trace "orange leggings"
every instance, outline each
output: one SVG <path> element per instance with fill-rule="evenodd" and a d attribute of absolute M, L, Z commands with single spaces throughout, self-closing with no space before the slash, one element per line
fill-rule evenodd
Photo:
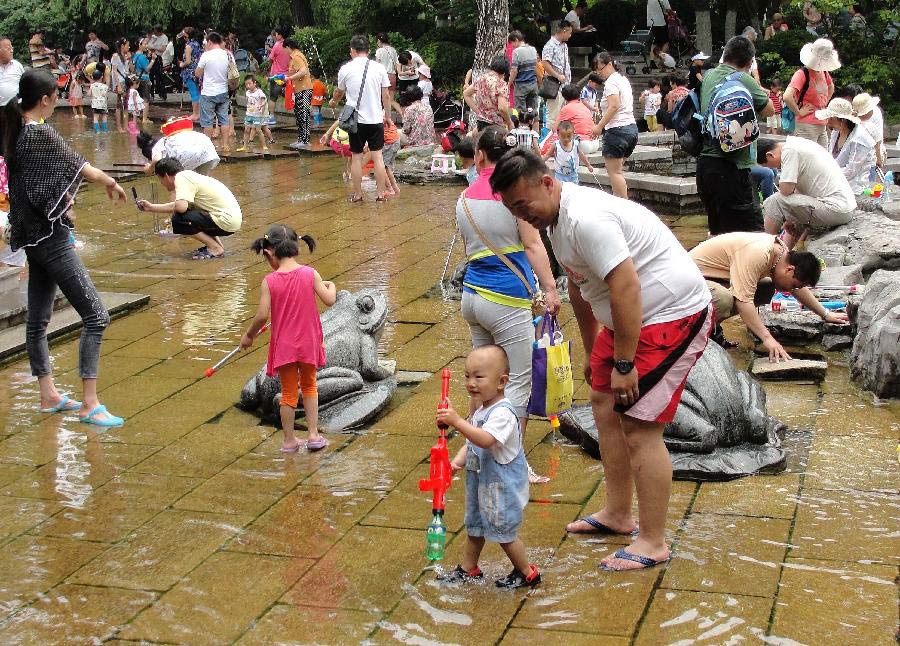
<path fill-rule="evenodd" d="M 313 364 L 301 363 L 290 363 L 279 367 L 278 371 L 282 387 L 282 394 L 281 405 L 296 408 L 298 404 L 299 392 L 305 397 L 317 396 L 316 368 Z"/>

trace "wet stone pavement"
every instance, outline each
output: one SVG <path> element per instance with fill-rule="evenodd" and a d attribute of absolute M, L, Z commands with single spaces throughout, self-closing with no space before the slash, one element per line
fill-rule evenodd
<path fill-rule="evenodd" d="M 891 644 L 897 630 L 897 570 L 900 559 L 896 407 L 877 407 L 851 385 L 840 354 L 829 355 L 832 365 L 823 384 L 765 384 L 771 411 L 790 426 L 788 471 L 725 483 L 675 482 L 668 518 L 674 559 L 665 567 L 629 574 L 602 573 L 597 562 L 626 539 L 564 536 L 563 525 L 598 508 L 604 492 L 603 467 L 536 421 L 528 426 L 528 460 L 552 482 L 533 486 L 522 535 L 545 580 L 532 592 L 498 592 L 491 582 L 509 569 L 497 545 L 484 550 L 485 586 L 439 588 L 424 557 L 424 530 L 430 519 L 430 497 L 417 491 L 435 436 L 433 413 L 440 389 L 437 377 L 401 391 L 381 418 L 359 434 L 330 435 L 331 447 L 317 454 L 280 454 L 280 432 L 233 407 L 242 386 L 266 359 L 263 342 L 207 380 L 202 372 L 235 345 L 253 313 L 266 267 L 246 247 L 272 223 L 283 222 L 319 240 L 312 264 L 342 289 L 383 288 L 391 310 L 379 350 L 402 370 L 436 372 L 447 365 L 454 371 L 453 400 L 464 407 L 461 367 L 470 342 L 456 304 L 422 297 L 441 273 L 449 239 L 456 188 L 404 187 L 401 197 L 385 205 L 348 205 L 337 158 L 301 158 L 225 165 L 213 173 L 237 193 L 245 213 L 244 230 L 225 241 L 229 254 L 223 261 L 192 262 L 189 242 L 158 238 L 148 217 L 125 205 L 110 205 L 95 187 L 80 193 L 77 235 L 87 243 L 82 255 L 100 289 L 147 293 L 150 305 L 111 324 L 104 338 L 100 380 L 102 402 L 127 419 L 125 426 L 102 434 L 69 416 L 38 414 L 37 386 L 24 359 L 0 367 L 0 644 L 355 644 L 772 644 Z M 463 540 L 463 484 L 458 478 L 447 495 L 448 550 L 441 567 L 456 565 Z M 78 394 L 76 338 L 55 344 L 52 351 L 60 388 Z M 95 147 L 93 133 L 74 140 L 93 160 L 134 161 L 123 136 L 113 135 Z M 702 222 L 684 219 L 672 224 L 689 245 L 703 237 Z M 749 340 L 733 356 L 744 367 L 750 362 Z M 566 333 L 578 337 L 570 308 L 562 315 Z M 587 384 L 576 380 L 576 398 L 587 399 Z M 149 178 L 134 183 L 141 195 L 150 194 Z"/>

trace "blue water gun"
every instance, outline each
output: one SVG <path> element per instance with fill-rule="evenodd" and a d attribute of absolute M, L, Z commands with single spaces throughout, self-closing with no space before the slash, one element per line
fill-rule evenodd
<path fill-rule="evenodd" d="M 286 75 L 282 73 L 268 77 L 270 81 L 274 81 L 278 85 L 284 85 L 286 82 Z"/>

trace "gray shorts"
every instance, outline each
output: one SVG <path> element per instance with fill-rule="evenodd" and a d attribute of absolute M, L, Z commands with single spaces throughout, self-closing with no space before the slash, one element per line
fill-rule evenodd
<path fill-rule="evenodd" d="M 765 218 L 780 223 L 789 221 L 804 228 L 816 230 L 826 230 L 849 222 L 852 214 L 852 210 L 837 209 L 814 197 L 798 193 L 794 193 L 786 196 L 779 192 L 775 192 L 764 201 L 763 208 Z"/>
<path fill-rule="evenodd" d="M 385 144 L 382 149 L 382 153 L 384 164 L 386 168 L 392 168 L 396 157 L 401 148 L 400 140 L 399 140 L 391 144 Z"/>

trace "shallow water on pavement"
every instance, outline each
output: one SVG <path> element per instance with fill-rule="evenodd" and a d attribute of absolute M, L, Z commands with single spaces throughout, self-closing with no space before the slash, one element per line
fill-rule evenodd
<path fill-rule="evenodd" d="M 661 569 L 614 575 L 597 569 L 600 558 L 628 542 L 622 537 L 564 536 L 564 524 L 600 508 L 605 490 L 600 464 L 549 432 L 547 423 L 531 421 L 526 438 L 530 464 L 552 482 L 533 486 L 522 535 L 544 582 L 531 592 L 501 593 L 492 584 L 510 568 L 497 545 L 484 549 L 484 584 L 452 588 L 438 586 L 424 555 L 424 530 L 430 519 L 430 498 L 416 487 L 427 474 L 439 385 L 435 377 L 400 392 L 387 411 L 362 434 L 329 435 L 331 446 L 319 453 L 281 454 L 279 432 L 233 406 L 244 383 L 265 361 L 265 340 L 208 380 L 204 369 L 234 347 L 256 308 L 260 283 L 269 268 L 247 249 L 274 222 L 287 223 L 319 240 L 310 263 L 342 289 L 378 286 L 388 297 L 390 313 L 378 348 L 403 371 L 433 373 L 448 365 L 454 372 L 452 396 L 458 408 L 465 405 L 459 374 L 470 341 L 457 304 L 423 297 L 440 276 L 450 239 L 456 188 L 402 187 L 401 195 L 385 205 L 348 205 L 339 159 L 318 156 L 223 164 L 213 174 L 234 189 L 245 213 L 243 230 L 225 241 L 228 256 L 222 261 L 191 262 L 191 242 L 156 236 L 152 220 L 129 205 L 112 205 L 93 187 L 78 196 L 78 237 L 87 243 L 82 256 L 100 290 L 149 293 L 150 305 L 110 324 L 103 345 L 100 382 L 102 402 L 128 422 L 103 434 L 68 415 L 38 415 L 36 384 L 24 359 L 0 367 L 0 639 L 4 643 L 91 643 L 108 639 L 170 643 L 641 644 L 739 644 L 892 643 L 896 625 L 897 568 L 900 551 L 896 406 L 877 407 L 850 384 L 844 355 L 833 352 L 826 382 L 766 384 L 770 411 L 789 425 L 787 471 L 725 483 L 674 482 L 667 526 L 674 559 Z M 93 135 L 62 112 L 53 122 L 98 167 L 141 160 L 128 134 Z M 440 569 L 455 567 L 464 544 L 463 482 L 457 477 L 447 499 L 448 548 Z M 52 346 L 59 388 L 77 395 L 77 338 Z M 701 218 L 666 219 L 683 243 L 692 245 L 706 234 Z M 750 364 L 750 339 L 732 321 L 726 333 L 743 344 L 732 355 L 741 368 Z M 578 337 L 570 308 L 561 315 L 566 334 Z M 133 182 L 143 197 L 152 194 L 150 177 Z M 576 398 L 587 399 L 587 386 L 576 378 Z"/>

